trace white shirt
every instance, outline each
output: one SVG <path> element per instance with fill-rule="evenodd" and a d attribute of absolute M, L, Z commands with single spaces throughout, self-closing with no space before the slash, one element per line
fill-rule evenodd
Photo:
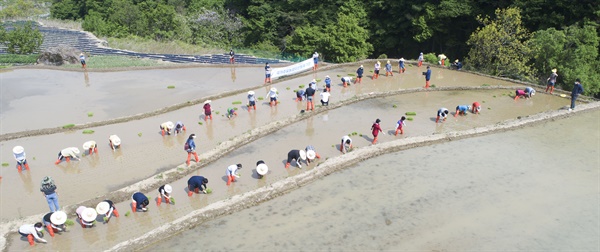
<path fill-rule="evenodd" d="M 239 177 L 237 174 L 238 167 L 235 163 L 234 165 L 231 165 L 227 167 L 227 174 L 225 175 L 232 175 L 236 177 L 236 178 L 240 178 Z"/>
<path fill-rule="evenodd" d="M 273 98 L 277 98 L 278 96 L 276 92 L 270 91 L 269 92 L 267 96 Z"/>
<path fill-rule="evenodd" d="M 29 234 L 33 235 L 36 240 L 39 240 L 45 242 L 47 241 L 43 239 L 38 236 L 38 231 L 33 224 L 25 224 L 27 225 L 23 225 L 19 228 L 19 232 L 27 235 Z"/>
<path fill-rule="evenodd" d="M 346 82 L 351 82 L 351 79 L 353 78 L 349 77 L 343 77 L 342 79 Z"/>
<path fill-rule="evenodd" d="M 346 141 L 349 140 L 350 140 L 350 145 L 352 143 L 352 139 L 348 136 L 344 136 L 342 139 L 342 143 L 345 144 L 346 144 Z"/>
<path fill-rule="evenodd" d="M 61 155 L 65 157 L 70 157 L 77 158 L 77 155 L 79 152 L 78 148 L 74 147 L 69 147 L 62 150 L 61 151 Z"/>
<path fill-rule="evenodd" d="M 314 58 L 318 58 L 319 56 L 320 55 L 316 52 L 315 52 L 312 57 Z"/>
<path fill-rule="evenodd" d="M 330 95 L 330 93 L 328 92 L 322 92 L 321 94 L 320 92 L 321 100 L 324 102 L 328 102 Z"/>
<path fill-rule="evenodd" d="M 122 143 L 121 142 L 120 138 L 116 135 L 111 135 L 109 138 L 109 139 L 112 143 L 114 146 L 118 146 Z"/>

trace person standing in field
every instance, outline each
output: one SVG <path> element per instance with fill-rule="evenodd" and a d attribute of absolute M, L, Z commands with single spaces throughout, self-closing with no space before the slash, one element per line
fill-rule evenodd
<path fill-rule="evenodd" d="M 195 151 L 196 147 L 194 139 L 196 138 L 196 135 L 195 134 L 191 134 L 188 138 L 184 146 L 184 151 L 185 149 L 188 154 L 188 156 L 186 162 L 187 165 L 190 166 L 190 160 L 192 155 L 194 155 L 196 163 L 200 162 L 199 161 L 199 158 L 197 152 Z"/>
<path fill-rule="evenodd" d="M 372 129 L 372 134 L 374 138 L 372 142 L 372 144 L 376 144 L 378 139 L 378 135 L 381 131 L 383 134 L 383 132 L 380 125 L 381 120 L 380 119 L 376 119 L 375 123 L 372 126 L 371 131 Z"/>
<path fill-rule="evenodd" d="M 552 72 L 550 76 L 547 80 L 547 87 L 545 91 L 547 93 L 550 88 L 550 94 L 552 94 L 557 80 L 558 75 L 557 73 L 557 69 L 555 68 L 551 70 L 553 71 Z"/>
<path fill-rule="evenodd" d="M 571 95 L 571 105 L 569 109 L 569 111 L 572 111 L 574 108 L 575 110 L 575 102 L 579 95 L 584 92 L 584 90 L 579 78 L 578 78 L 574 84 L 574 86 Z"/>
<path fill-rule="evenodd" d="M 422 66 L 423 60 L 424 62 L 424 57 L 422 52 L 421 52 L 418 58 L 418 67 Z"/>
<path fill-rule="evenodd" d="M 250 109 L 253 108 L 256 112 L 256 99 L 255 92 L 253 91 L 249 91 L 247 96 L 248 100 L 248 112 L 250 112 Z"/>
<path fill-rule="evenodd" d="M 427 66 L 427 71 L 422 73 L 425 77 L 426 83 L 425 87 L 427 90 L 430 86 L 431 71 L 430 66 Z"/>
<path fill-rule="evenodd" d="M 361 66 L 357 69 L 356 74 L 357 72 L 357 78 L 355 82 L 356 83 L 360 83 L 362 82 L 362 78 L 364 73 L 364 70 L 363 65 L 359 65 Z M 344 87 L 346 87 L 345 84 Z"/>
<path fill-rule="evenodd" d="M 233 64 L 235 63 L 235 57 L 234 59 L 235 55 L 235 54 L 232 48 L 229 53 L 230 58 L 230 62 L 228 63 Z"/>
<path fill-rule="evenodd" d="M 46 199 L 49 206 L 51 212 L 54 212 L 60 210 L 60 205 L 59 207 L 58 199 L 57 186 L 56 186 L 54 181 L 51 177 L 47 176 L 42 179 L 40 190 Z"/>
<path fill-rule="evenodd" d="M 86 69 L 86 65 L 85 56 L 83 53 L 80 53 L 79 57 L 80 61 L 81 64 L 83 69 Z"/>
<path fill-rule="evenodd" d="M 373 79 L 378 79 L 379 74 L 381 65 L 380 61 L 377 61 L 374 66 L 374 72 L 372 80 Z"/>
<path fill-rule="evenodd" d="M 385 66 L 386 72 L 386 76 L 387 78 L 388 74 L 392 76 L 393 76 L 392 66 L 389 60 L 388 60 L 386 65 Z"/>
<path fill-rule="evenodd" d="M 267 62 L 265 66 L 265 84 L 267 83 L 271 83 L 271 68 L 268 62 Z"/>
<path fill-rule="evenodd" d="M 404 58 L 400 58 L 399 61 L 399 73 L 404 73 L 406 68 L 405 67 L 405 60 Z"/>
<path fill-rule="evenodd" d="M 314 64 L 313 69 L 313 70 L 317 70 L 318 68 L 319 56 L 318 52 L 315 51 L 312 57 L 313 59 Z"/>

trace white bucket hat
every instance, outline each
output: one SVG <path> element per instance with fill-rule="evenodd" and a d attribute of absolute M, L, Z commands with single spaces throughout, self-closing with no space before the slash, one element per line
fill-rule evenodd
<path fill-rule="evenodd" d="M 56 211 L 50 216 L 50 220 L 52 224 L 57 225 L 61 225 L 65 223 L 67 219 L 67 215 L 65 212 L 61 211 Z"/>
<path fill-rule="evenodd" d="M 205 104 L 213 102 L 210 100 L 206 100 L 204 103 Z"/>
<path fill-rule="evenodd" d="M 99 214 L 105 214 L 109 212 L 110 206 L 108 202 L 104 201 L 102 202 L 100 202 L 96 207 L 96 212 Z"/>
<path fill-rule="evenodd" d="M 304 150 L 300 150 L 299 153 L 302 160 L 306 160 L 306 158 L 307 156 L 305 151 Z"/>
<path fill-rule="evenodd" d="M 118 146 L 119 145 L 121 144 L 121 139 L 116 135 L 111 135 L 109 138 L 109 140 L 111 140 L 113 144 Z"/>
<path fill-rule="evenodd" d="M 277 92 L 277 89 L 273 87 L 273 88 L 270 89 L 271 92 Z"/>
<path fill-rule="evenodd" d="M 253 95 L 256 93 L 253 91 L 249 91 L 248 93 L 249 95 Z"/>
<path fill-rule="evenodd" d="M 164 188 L 165 192 L 170 194 L 172 192 L 172 188 L 171 186 L 167 184 L 167 185 L 164 186 Z"/>
<path fill-rule="evenodd" d="M 24 148 L 21 146 L 15 146 L 13 149 L 13 153 L 16 154 L 20 154 L 24 152 Z"/>
<path fill-rule="evenodd" d="M 80 150 L 76 147 L 70 147 L 67 149 L 70 149 L 73 153 L 78 154 L 80 154 Z"/>
<path fill-rule="evenodd" d="M 314 150 L 308 150 L 306 153 L 308 159 L 312 159 L 311 160 L 316 158 L 316 154 Z"/>
<path fill-rule="evenodd" d="M 84 221 L 88 222 L 92 222 L 96 219 L 97 215 L 97 213 L 95 209 L 91 208 L 87 208 L 83 210 L 81 216 Z"/>
<path fill-rule="evenodd" d="M 267 165 L 263 163 L 264 164 L 259 164 L 256 168 L 257 173 L 261 175 L 263 175 L 267 174 L 268 170 L 268 166 Z"/>
<path fill-rule="evenodd" d="M 91 148 L 95 146 L 96 144 L 96 142 L 94 141 L 88 141 L 83 144 L 83 149 L 86 150 Z"/>
<path fill-rule="evenodd" d="M 405 61 L 405 59 L 404 58 L 400 58 L 400 61 Z"/>

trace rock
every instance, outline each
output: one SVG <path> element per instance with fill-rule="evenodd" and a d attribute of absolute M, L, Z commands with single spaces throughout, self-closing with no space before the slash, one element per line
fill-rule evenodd
<path fill-rule="evenodd" d="M 59 66 L 65 64 L 79 64 L 79 55 L 81 51 L 75 48 L 69 46 L 61 45 L 58 46 L 49 48 L 42 52 L 37 60 L 37 64 L 52 65 Z"/>

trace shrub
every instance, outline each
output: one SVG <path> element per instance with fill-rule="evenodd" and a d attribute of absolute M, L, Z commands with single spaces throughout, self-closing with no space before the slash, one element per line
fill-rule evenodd
<path fill-rule="evenodd" d="M 0 57 L 0 64 L 35 64 L 39 55 L 37 54 L 29 54 L 25 55 L 19 54 L 1 54 Z"/>
<path fill-rule="evenodd" d="M 377 59 L 386 59 L 389 57 L 385 54 L 380 54 Z"/>
<path fill-rule="evenodd" d="M 438 60 L 437 55 L 436 57 L 435 53 L 426 53 L 428 54 L 424 54 L 424 61 L 432 64 L 437 64 Z"/>

